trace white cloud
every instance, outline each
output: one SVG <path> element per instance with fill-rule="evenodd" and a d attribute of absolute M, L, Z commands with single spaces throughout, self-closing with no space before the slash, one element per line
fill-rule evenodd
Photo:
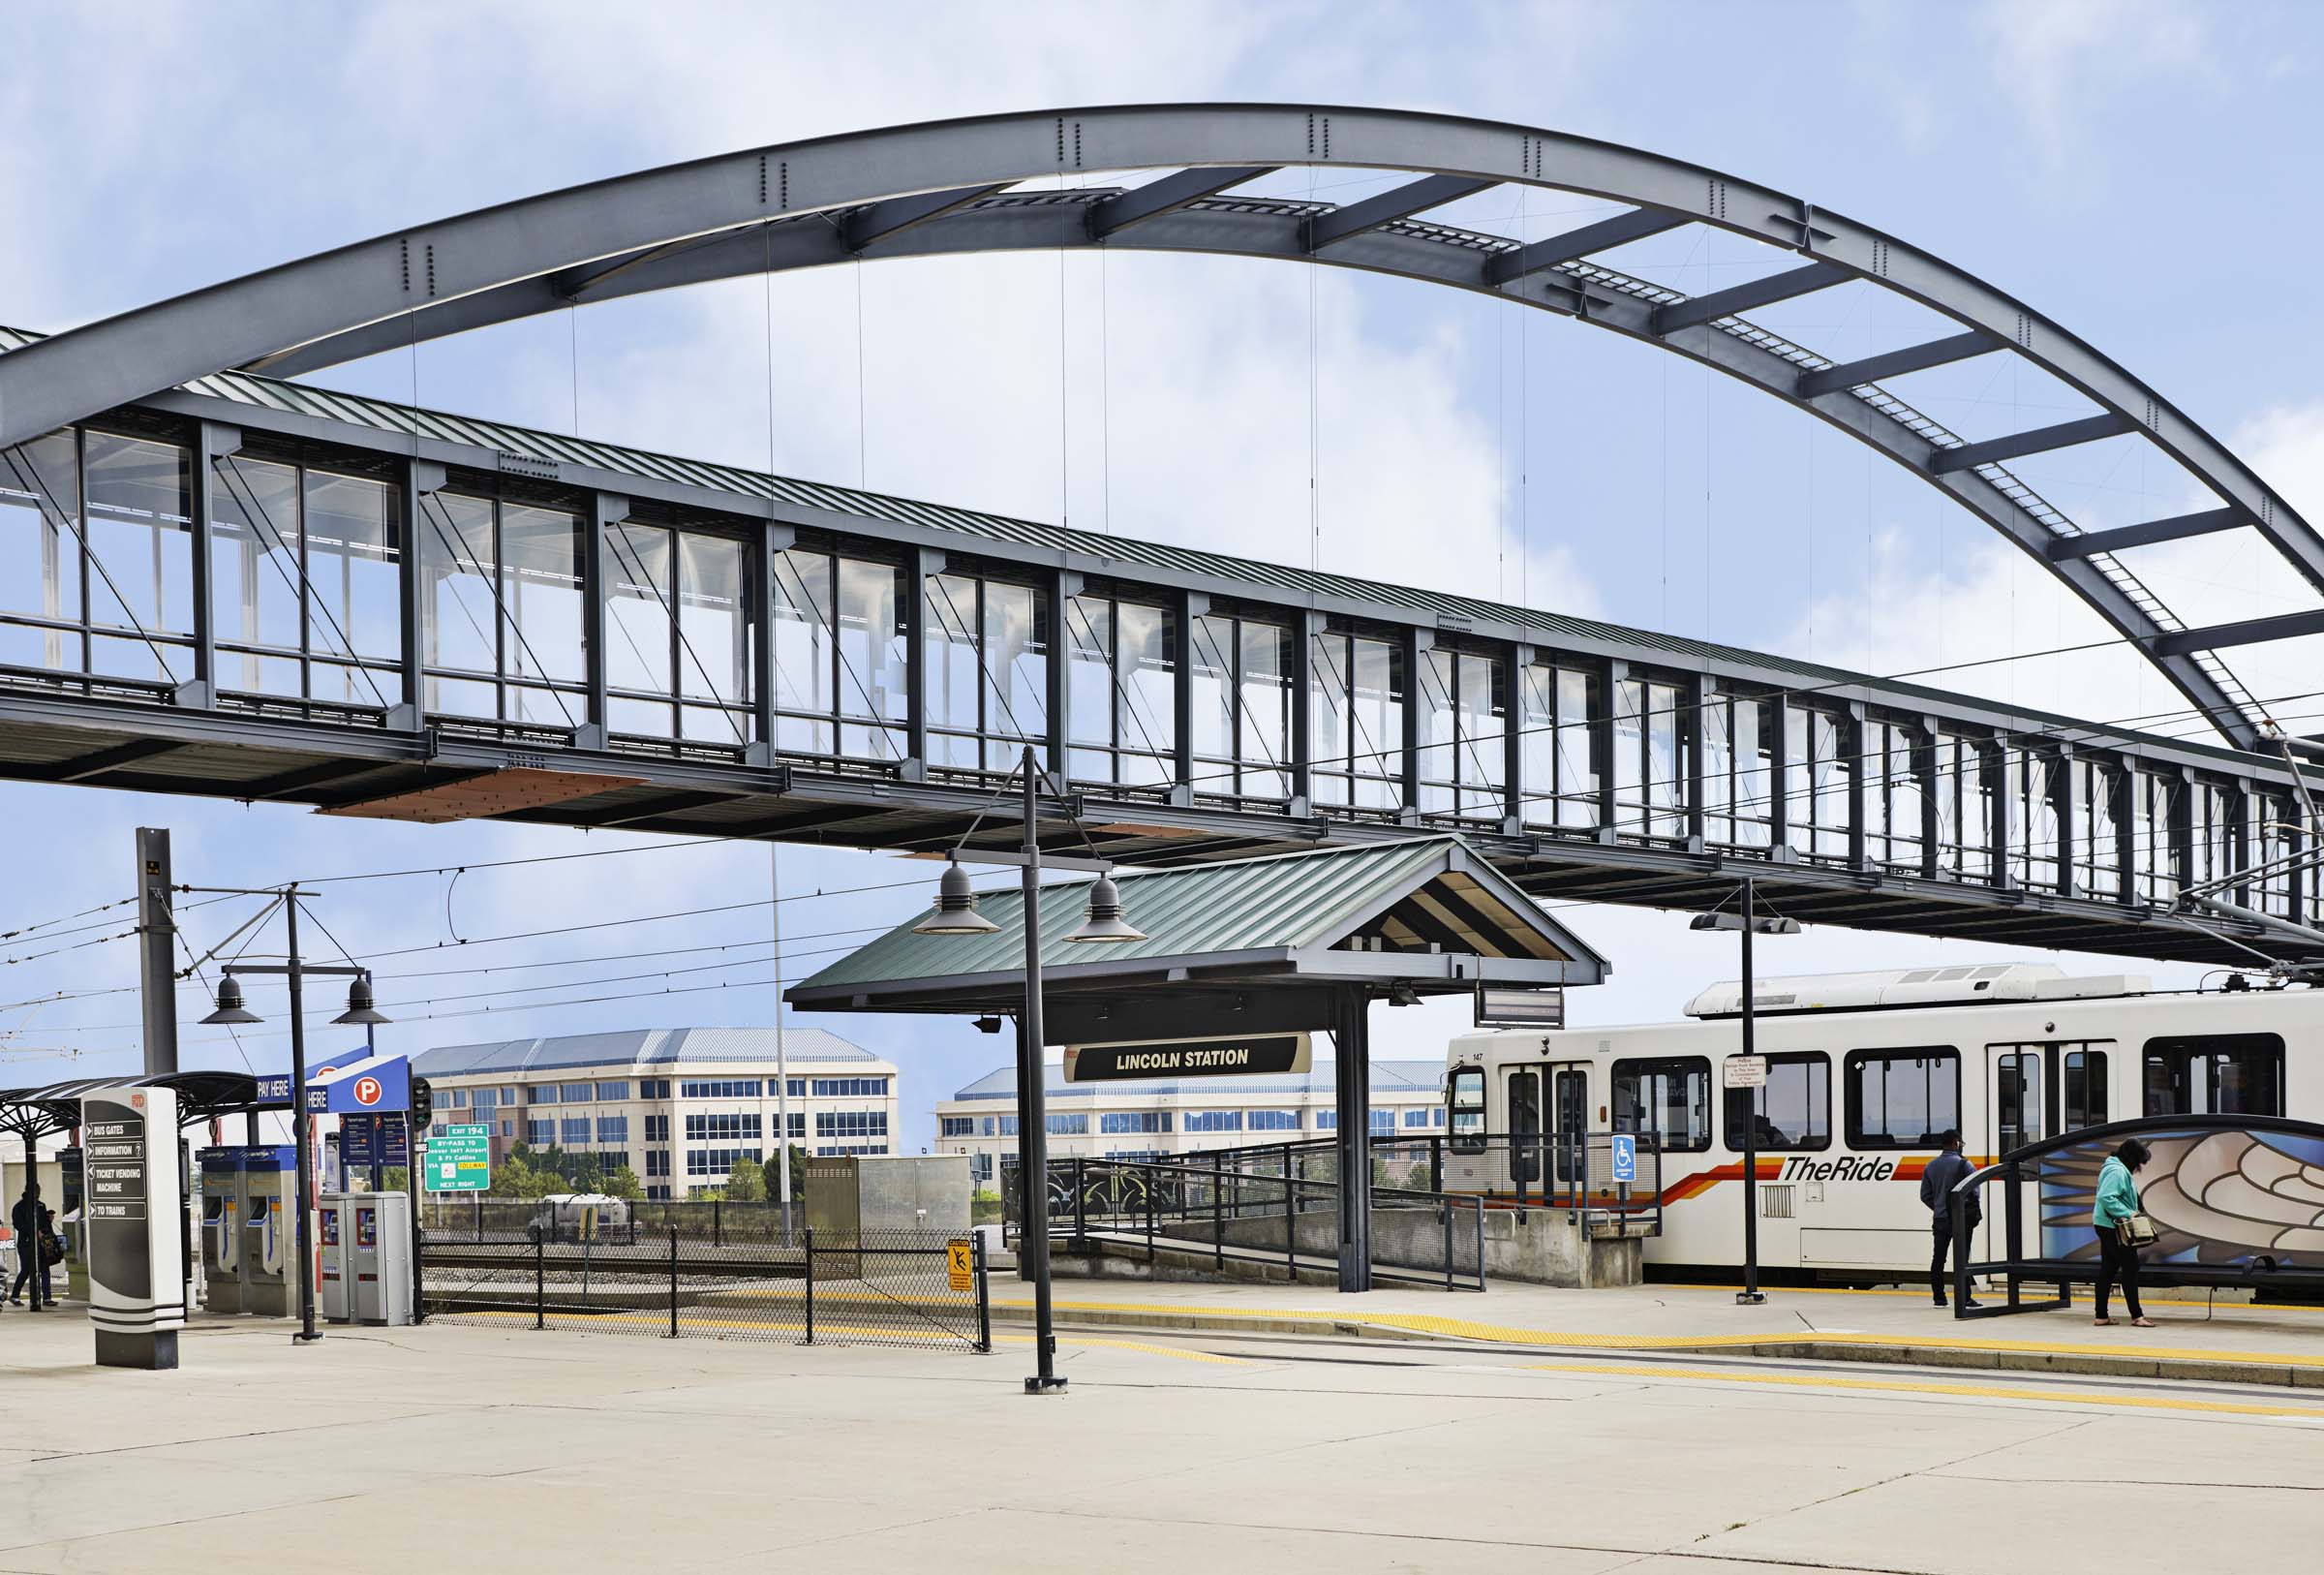
<path fill-rule="evenodd" d="M 2016 110 L 2042 163 L 2054 170 L 2071 162 L 2091 139 L 2090 121 L 2118 109 L 2116 96 L 2133 89 L 2210 79 L 2218 70 L 2211 55 L 2209 17 L 2185 0 L 1988 0 L 1978 26 L 1991 47 L 1994 87 Z"/>

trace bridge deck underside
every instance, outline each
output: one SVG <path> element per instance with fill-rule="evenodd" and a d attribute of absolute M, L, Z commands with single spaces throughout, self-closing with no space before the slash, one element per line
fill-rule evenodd
<path fill-rule="evenodd" d="M 1763 902 L 1804 922 L 2229 966 L 2252 964 L 2259 937 L 2236 939 L 2142 905 L 1934 880 L 1888 871 L 1705 851 L 1594 836 L 1509 836 L 1476 825 L 1461 828 L 1475 848 L 1540 899 L 1700 911 L 1728 898 L 1741 872 L 1753 872 Z M 0 779 L 297 805 L 335 811 L 450 784 L 484 780 L 512 761 L 506 750 L 420 735 L 351 735 L 334 728 L 24 695 L 0 688 Z M 934 853 L 957 845 L 991 799 L 990 788 L 781 767 L 772 770 L 688 764 L 609 753 L 568 752 L 558 766 L 632 779 L 634 784 L 493 818 L 519 822 Z M 1230 807 L 1180 806 L 1083 794 L 1070 801 L 1044 796 L 1043 845 L 1060 853 L 1097 852 L 1125 863 L 1164 867 L 1412 835 L 1391 818 L 1291 817 Z M 973 843 L 1002 849 L 1020 834 L 986 819 Z"/>

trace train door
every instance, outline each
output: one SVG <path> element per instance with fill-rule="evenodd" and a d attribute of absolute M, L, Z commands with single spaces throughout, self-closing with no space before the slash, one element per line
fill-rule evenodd
<path fill-rule="evenodd" d="M 1510 1178 L 1513 1191 L 1520 1202 L 1539 1199 L 1544 1191 L 1544 1146 L 1543 1065 L 1518 1065 L 1505 1069 L 1506 1107 L 1509 1119 L 1508 1134 Z"/>
<path fill-rule="evenodd" d="M 1987 1045 L 1985 1118 L 1982 1133 L 1964 1133 L 1972 1164 L 1997 1160 L 2022 1147 L 2047 1137 L 2055 1127 L 2057 1045 L 2044 1042 Z M 1984 1220 L 1979 1236 L 1978 1255 L 1994 1260 L 2006 1255 L 2006 1181 L 1996 1181 L 1983 1190 Z M 2033 1227 L 2039 1215 L 2035 1182 L 2020 1182 L 2021 1252 L 2031 1255 L 2039 1253 Z"/>
<path fill-rule="evenodd" d="M 1553 1203 L 1578 1184 L 1587 1186 L 1588 1174 L 1587 1133 L 1589 1129 L 1588 1063 L 1582 1062 L 1549 1064 L 1547 1067 L 1549 1101 L 1549 1147 L 1551 1156 Z"/>

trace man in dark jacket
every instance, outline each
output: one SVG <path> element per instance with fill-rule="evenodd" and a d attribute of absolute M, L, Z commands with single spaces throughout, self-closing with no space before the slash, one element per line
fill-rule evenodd
<path fill-rule="evenodd" d="M 32 1182 L 11 1211 L 11 1221 L 19 1266 L 10 1299 L 20 1304 L 28 1280 L 33 1287 L 32 1311 L 39 1311 L 45 1303 L 52 1304 L 47 1267 L 41 1254 L 42 1210 L 38 1182 Z"/>
<path fill-rule="evenodd" d="M 1926 1166 L 1920 1185 L 1920 1199 L 1931 1212 L 1933 1242 L 1931 1280 L 1934 1303 L 1939 1307 L 1947 1306 L 1946 1272 L 1948 1250 L 1956 1272 L 1968 1256 L 1968 1234 L 1973 1231 L 1982 1215 L 1975 1192 L 1968 1194 L 1964 1234 L 1957 1240 L 1952 1229 L 1951 1197 L 1954 1187 L 1972 1170 L 1962 1153 L 1962 1139 L 1957 1130 L 1946 1130 L 1940 1139 L 1943 1151 Z M 1965 1298 L 1963 1306 L 1972 1308 L 1978 1304 Z"/>

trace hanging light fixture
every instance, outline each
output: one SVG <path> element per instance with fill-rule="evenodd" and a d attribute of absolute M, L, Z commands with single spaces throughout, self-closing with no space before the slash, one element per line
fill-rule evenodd
<path fill-rule="evenodd" d="M 1142 941 L 1148 938 L 1123 918 L 1123 907 L 1117 886 L 1110 877 L 1102 876 L 1089 886 L 1086 917 L 1079 926 L 1063 938 L 1067 942 L 1102 942 Z"/>
<path fill-rule="evenodd" d="M 247 1009 L 241 985 L 232 975 L 223 977 L 217 991 L 215 1010 L 199 1021 L 205 1025 L 248 1025 L 264 1021 Z"/>
<path fill-rule="evenodd" d="M 976 912 L 976 895 L 965 871 L 957 862 L 949 865 L 941 879 L 936 906 L 914 929 L 916 934 L 956 936 L 988 934 L 995 932 L 999 927 Z"/>
<path fill-rule="evenodd" d="M 373 988 L 368 977 L 359 976 L 350 984 L 347 1009 L 331 1021 L 336 1025 L 374 1026 L 386 1024 L 391 1021 L 375 1008 Z"/>

